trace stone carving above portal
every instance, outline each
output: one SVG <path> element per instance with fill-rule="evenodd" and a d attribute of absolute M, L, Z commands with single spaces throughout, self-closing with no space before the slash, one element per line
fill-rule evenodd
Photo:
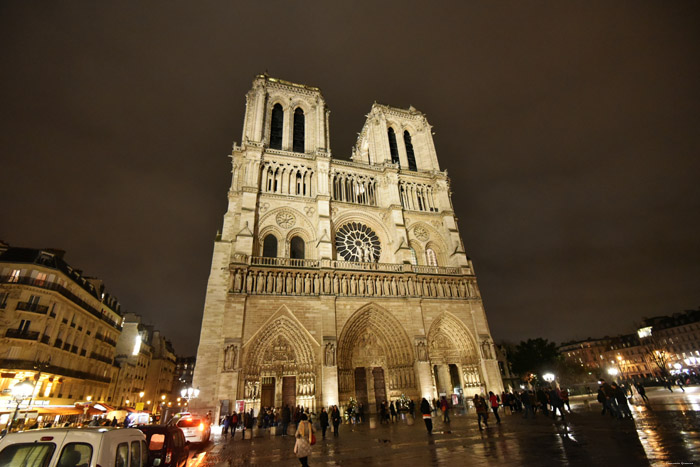
<path fill-rule="evenodd" d="M 279 226 L 283 228 L 288 229 L 294 226 L 296 222 L 296 217 L 289 211 L 280 211 L 276 216 L 276 222 Z"/>

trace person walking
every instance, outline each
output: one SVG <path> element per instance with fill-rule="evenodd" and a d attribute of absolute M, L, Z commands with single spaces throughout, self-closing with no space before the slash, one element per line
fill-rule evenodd
<path fill-rule="evenodd" d="M 496 419 L 496 423 L 500 425 L 501 421 L 500 417 L 498 413 L 499 405 L 498 396 L 496 396 L 491 390 L 489 393 L 489 399 L 491 407 Z"/>
<path fill-rule="evenodd" d="M 627 417 L 629 419 L 633 418 L 627 399 L 625 391 L 615 383 L 612 383 L 611 386 L 613 388 L 614 394 L 619 412 L 619 418 Z"/>
<path fill-rule="evenodd" d="M 636 388 L 639 394 L 643 400 L 644 401 L 648 403 L 649 401 L 648 397 L 646 395 L 646 390 L 643 384 L 644 383 L 638 382 L 640 383 L 636 383 Z"/>
<path fill-rule="evenodd" d="M 228 415 L 224 415 L 222 423 L 223 427 L 222 429 L 222 433 L 226 438 L 228 435 L 230 424 L 230 420 Z"/>
<path fill-rule="evenodd" d="M 392 423 L 394 423 L 398 421 L 397 414 L 397 412 L 393 401 L 392 400 L 389 407 L 390 411 L 391 419 Z"/>
<path fill-rule="evenodd" d="M 523 404 L 525 413 L 523 418 L 528 418 L 528 413 L 532 413 L 533 418 L 535 418 L 535 412 L 533 406 L 533 396 L 529 390 L 523 390 L 520 397 L 522 404 Z"/>
<path fill-rule="evenodd" d="M 449 410 L 449 405 L 447 400 L 445 396 L 442 396 L 439 405 L 440 403 L 440 410 L 442 411 L 443 417 L 443 422 L 446 423 L 450 423 Z"/>
<path fill-rule="evenodd" d="M 423 397 L 420 405 L 420 409 L 428 434 L 432 435 L 433 424 L 432 423 L 432 408 L 430 403 Z"/>
<path fill-rule="evenodd" d="M 567 408 L 569 413 L 571 413 L 571 410 L 569 398 L 569 393 L 567 388 L 563 388 L 560 393 L 561 398 L 564 404 Z"/>
<path fill-rule="evenodd" d="M 477 394 L 475 394 L 473 400 L 474 408 L 475 406 L 478 419 L 479 429 L 483 430 L 482 423 L 481 425 L 482 419 L 485 425 L 488 429 L 488 408 L 484 398 Z"/>
<path fill-rule="evenodd" d="M 614 389 L 604 379 L 600 379 L 601 387 L 604 397 L 604 403 L 605 407 L 612 417 L 616 417 L 621 418 L 618 412 L 615 396 Z"/>
<path fill-rule="evenodd" d="M 548 394 L 549 398 L 549 402 L 551 406 L 552 412 L 552 418 L 556 420 L 556 413 L 558 409 L 560 414 L 560 415 L 565 424 L 566 421 L 563 410 L 564 403 L 559 394 L 556 388 L 550 388 Z"/>
<path fill-rule="evenodd" d="M 299 421 L 295 435 L 296 439 L 294 451 L 302 466 L 308 466 L 308 458 L 312 452 L 312 444 L 314 441 L 313 429 L 312 424 L 308 422 L 308 418 L 306 414 L 302 412 L 299 417 Z"/>
<path fill-rule="evenodd" d="M 329 425 L 329 418 L 328 413 L 325 408 L 326 407 L 322 407 L 321 410 L 320 417 L 319 415 L 320 424 L 322 432 L 322 438 L 325 439 L 326 433 L 326 431 Z"/>
<path fill-rule="evenodd" d="M 341 418 L 340 413 L 338 407 L 334 405 L 332 409 L 331 415 L 330 415 L 333 426 L 334 433 L 334 437 L 338 437 L 339 426 L 341 422 Z"/>

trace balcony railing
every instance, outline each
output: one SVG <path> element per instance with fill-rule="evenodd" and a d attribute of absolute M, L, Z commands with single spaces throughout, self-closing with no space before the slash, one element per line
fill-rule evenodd
<path fill-rule="evenodd" d="M 40 333 L 37 331 L 31 331 L 16 329 L 7 329 L 5 336 L 9 338 L 23 339 L 28 340 L 37 340 Z"/>
<path fill-rule="evenodd" d="M 50 364 L 42 367 L 42 371 L 57 375 L 79 379 L 96 381 L 99 382 L 108 383 L 112 380 L 108 377 L 99 376 L 87 372 L 70 369 Z M 15 370 L 35 370 L 37 366 L 37 362 L 29 360 L 2 359 L 0 362 L 0 367 Z"/>
<path fill-rule="evenodd" d="M 107 323 L 116 329 L 121 330 L 120 324 L 114 321 L 63 286 L 57 283 L 43 281 L 28 277 L 24 277 L 0 276 L 0 283 L 8 283 L 33 286 L 47 290 L 55 291 L 99 319 Z"/>
<path fill-rule="evenodd" d="M 95 352 L 91 352 L 90 358 L 110 364 L 112 364 L 112 359 L 101 355 Z"/>
<path fill-rule="evenodd" d="M 27 311 L 42 314 L 47 314 L 48 310 L 48 306 L 40 305 L 37 303 L 22 302 L 18 302 L 16 306 L 16 310 L 23 311 Z"/>
<path fill-rule="evenodd" d="M 419 274 L 452 275 L 470 275 L 471 271 L 469 267 L 456 267 L 424 266 L 408 264 L 364 262 L 353 262 L 349 261 L 324 259 L 322 260 L 251 256 L 240 258 L 243 262 L 251 265 L 260 266 L 285 267 L 313 269 L 333 269 L 367 271 L 392 272 L 405 272 Z"/>
<path fill-rule="evenodd" d="M 50 337 L 47 335 L 43 335 L 41 338 L 41 343 L 49 345 Z"/>
<path fill-rule="evenodd" d="M 54 347 L 61 348 L 63 344 L 63 341 L 60 339 L 56 339 L 54 343 Z"/>
<path fill-rule="evenodd" d="M 114 340 L 107 337 L 105 337 L 104 342 L 113 347 L 116 347 L 117 343 Z"/>

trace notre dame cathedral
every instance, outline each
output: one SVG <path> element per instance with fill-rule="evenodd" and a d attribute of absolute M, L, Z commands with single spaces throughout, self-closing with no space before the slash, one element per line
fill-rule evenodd
<path fill-rule="evenodd" d="M 215 241 L 193 383 L 202 391 L 194 407 L 215 412 L 231 409 L 234 401 L 244 401 L 246 409 L 263 406 L 302 405 L 313 410 L 333 404 L 345 406 L 352 397 L 373 411 L 377 404 L 404 396 L 415 400 L 462 393 L 469 397 L 484 390 L 502 391 L 503 387 L 493 343 L 472 264 L 466 255 L 455 218 L 448 175 L 440 169 L 429 122 L 420 111 L 374 104 L 352 150 L 351 162 L 332 158 L 329 142 L 329 111 L 319 88 L 259 75 L 247 95 L 242 142 L 232 150 L 232 178 L 222 230 Z"/>

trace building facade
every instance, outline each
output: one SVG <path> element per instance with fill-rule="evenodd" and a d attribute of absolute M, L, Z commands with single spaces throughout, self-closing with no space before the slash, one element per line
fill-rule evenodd
<path fill-rule="evenodd" d="M 92 401 L 111 403 L 111 384 L 118 372 L 113 363 L 116 344 L 122 329 L 122 318 L 118 301 L 107 293 L 101 281 L 84 275 L 63 261 L 64 252 L 58 250 L 19 248 L 3 245 L 0 250 L 0 389 L 4 391 L 0 399 L 0 413 L 11 413 L 14 406 L 12 399 L 5 391 L 25 380 L 31 381 L 34 387 L 32 398 L 25 403 L 32 415 L 55 415 L 70 414 L 76 403 Z M 0 417 L 0 424 L 7 421 L 4 415 Z"/>
<path fill-rule="evenodd" d="M 425 116 L 414 108 L 402 109 L 374 103 L 353 149 L 351 161 L 332 159 L 329 141 L 329 111 L 319 89 L 259 75 L 247 95 L 242 143 L 232 150 L 232 180 L 222 230 L 215 242 L 193 384 L 201 390 L 197 407 L 216 411 L 236 400 L 245 401 L 246 407 L 301 405 L 313 409 L 331 404 L 346 405 L 352 397 L 373 411 L 378 403 L 404 396 L 415 399 L 462 392 L 502 391 L 503 387 L 490 332 L 472 264 L 464 250 L 452 204 L 449 179 L 439 166 L 430 126 Z"/>

